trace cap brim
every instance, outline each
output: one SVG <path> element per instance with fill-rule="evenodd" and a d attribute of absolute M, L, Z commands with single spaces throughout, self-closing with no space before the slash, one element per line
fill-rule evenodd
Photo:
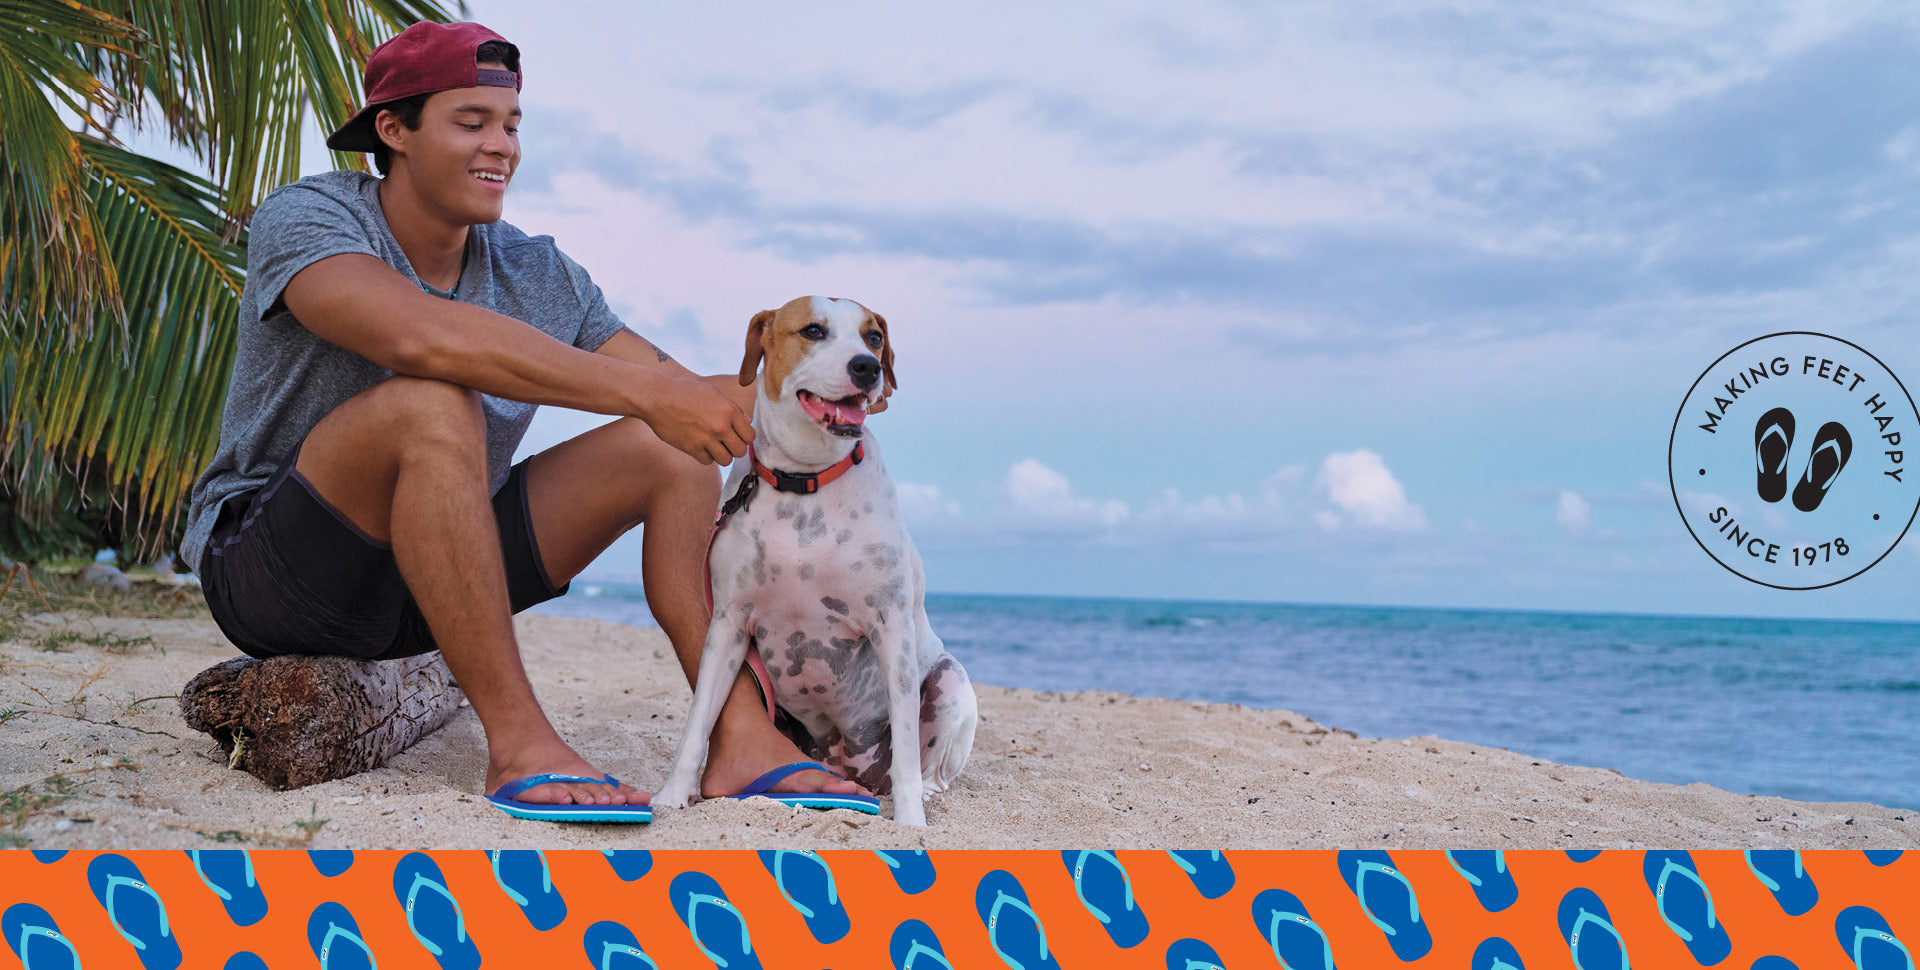
<path fill-rule="evenodd" d="M 336 151 L 370 153 L 376 151 L 381 144 L 372 124 L 380 106 L 368 105 L 335 131 L 326 139 L 325 146 Z"/>

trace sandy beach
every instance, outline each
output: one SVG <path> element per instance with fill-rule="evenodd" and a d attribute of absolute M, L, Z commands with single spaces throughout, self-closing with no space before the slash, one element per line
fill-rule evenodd
<path fill-rule="evenodd" d="M 199 670 L 238 655 L 208 618 L 160 619 L 34 613 L 9 622 L 0 649 L 0 841 L 30 848 L 198 848 L 222 842 L 262 847 L 361 848 L 549 847 L 630 848 L 1336 848 L 1920 848 L 1920 810 L 1859 803 L 1812 803 L 1635 780 L 1603 767 L 1574 767 L 1436 737 L 1365 738 L 1295 713 L 1095 692 L 1059 693 L 979 685 L 981 724 L 971 760 L 956 787 L 930 800 L 925 830 L 843 811 L 824 813 L 724 801 L 660 813 L 651 826 L 567 826 L 510 819 L 477 798 L 484 767 L 481 731 L 470 708 L 379 770 L 295 791 L 274 791 L 244 772 L 230 770 L 214 741 L 185 727 L 173 696 Z M 595 620 L 532 615 L 516 623 L 536 691 L 562 733 L 587 759 L 649 791 L 663 782 L 690 696 L 660 632 Z"/>

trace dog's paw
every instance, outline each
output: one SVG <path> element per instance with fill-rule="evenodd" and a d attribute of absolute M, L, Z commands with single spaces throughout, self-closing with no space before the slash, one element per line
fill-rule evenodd
<path fill-rule="evenodd" d="M 651 804 L 656 807 L 675 808 L 686 808 L 694 803 L 694 793 L 691 785 L 670 780 L 651 798 Z"/>
<path fill-rule="evenodd" d="M 894 803 L 893 821 L 900 824 L 923 827 L 927 824 L 924 810 L 921 799 L 908 799 L 904 800 L 896 799 Z"/>

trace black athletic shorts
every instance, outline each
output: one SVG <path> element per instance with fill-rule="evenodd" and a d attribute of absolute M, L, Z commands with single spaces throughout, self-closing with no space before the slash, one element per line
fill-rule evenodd
<path fill-rule="evenodd" d="M 228 638 L 250 656 L 265 658 L 280 655 L 332 655 L 371 660 L 407 657 L 436 650 L 436 643 L 397 567 L 390 545 L 366 534 L 333 507 L 294 469 L 298 449 L 262 487 L 231 495 L 221 506 L 198 574 L 213 617 Z M 524 462 L 516 465 L 491 501 L 503 555 L 511 610 L 516 613 L 567 592 L 549 582 L 530 524 Z"/>

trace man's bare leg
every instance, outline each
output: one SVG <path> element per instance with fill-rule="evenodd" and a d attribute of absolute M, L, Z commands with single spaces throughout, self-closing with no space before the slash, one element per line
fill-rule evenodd
<path fill-rule="evenodd" d="M 626 417 L 552 447 L 530 459 L 527 484 L 535 535 L 549 578 L 558 585 L 572 579 L 623 533 L 644 521 L 642 571 L 647 603 L 671 642 L 690 686 L 695 681 L 710 617 L 705 601 L 704 568 L 720 488 L 716 471 L 659 440 L 643 422 Z M 753 677 L 743 665 L 725 702 L 714 731 L 702 785 L 702 796 L 735 794 L 768 769 L 808 758 L 772 725 Z M 802 771 L 774 786 L 776 791 L 870 794 L 863 786 L 817 771 Z"/>
<path fill-rule="evenodd" d="M 306 437 L 295 468 L 330 505 L 374 539 L 391 542 L 397 565 L 453 674 L 481 721 L 488 747 L 487 792 L 522 776 L 551 772 L 597 777 L 603 775 L 563 742 L 539 706 L 523 668 L 513 631 L 502 556 L 488 489 L 484 421 L 477 392 L 443 382 L 396 376 L 348 400 L 322 420 Z M 523 801 L 586 804 L 644 803 L 648 796 L 625 786 L 555 783 L 531 789 L 515 798 Z"/>

